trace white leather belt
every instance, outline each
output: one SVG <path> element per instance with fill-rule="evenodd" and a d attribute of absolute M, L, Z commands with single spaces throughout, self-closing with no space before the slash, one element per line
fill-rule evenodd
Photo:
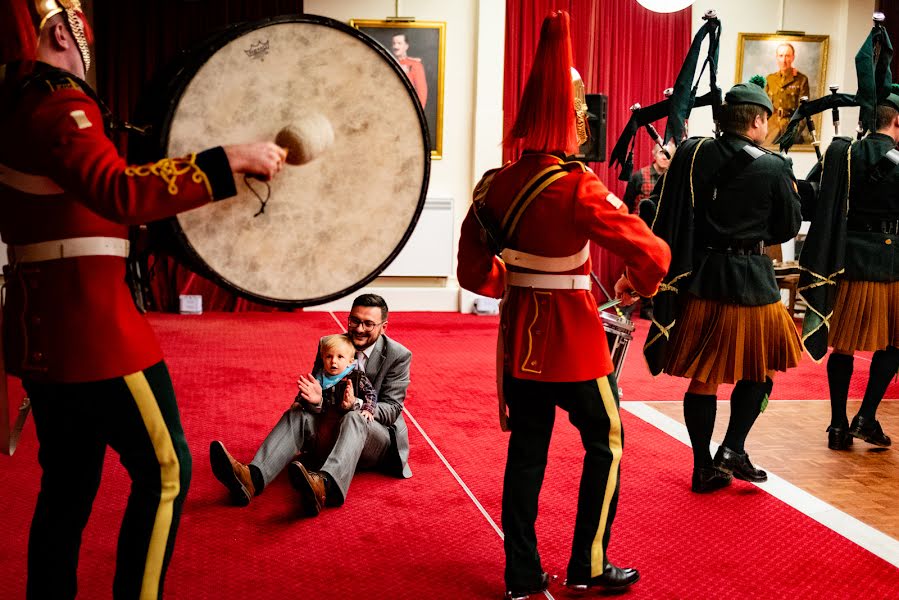
<path fill-rule="evenodd" d="M 589 275 L 571 275 L 537 274 L 512 272 L 507 274 L 507 285 L 514 287 L 527 287 L 540 289 L 577 290 L 591 290 L 591 283 Z"/>
<path fill-rule="evenodd" d="M 18 171 L 6 165 L 0 164 L 0 183 L 7 186 L 28 194 L 37 195 L 56 195 L 64 193 L 63 189 L 57 185 L 54 181 L 47 177 L 29 174 Z"/>
<path fill-rule="evenodd" d="M 503 250 L 501 257 L 507 264 L 530 269 L 553 273 L 568 271 L 575 269 L 586 263 L 589 257 L 589 241 L 581 251 L 573 255 L 562 257 L 546 257 L 527 253 L 508 248 Z"/>
<path fill-rule="evenodd" d="M 70 238 L 9 247 L 9 255 L 12 263 L 29 263 L 85 256 L 108 256 L 127 257 L 129 252 L 129 240 L 119 238 L 95 236 L 91 237 Z"/>

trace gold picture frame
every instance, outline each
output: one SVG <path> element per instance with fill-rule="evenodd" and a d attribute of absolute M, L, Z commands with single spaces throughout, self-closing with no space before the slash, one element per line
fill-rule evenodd
<path fill-rule="evenodd" d="M 421 101 L 428 129 L 431 154 L 431 159 L 441 159 L 443 155 L 443 123 L 446 23 L 429 21 L 397 21 L 350 19 L 349 24 L 375 40 L 396 58 L 397 53 L 394 49 L 394 38 L 401 35 L 407 44 L 407 58 L 399 62 L 408 76 Z M 424 75 L 422 79 L 420 66 L 424 69 Z M 419 81 L 424 81 L 424 89 Z"/>
<path fill-rule="evenodd" d="M 828 35 L 738 33 L 738 41 L 735 83 L 746 82 L 754 75 L 761 75 L 767 79 L 766 91 L 775 107 L 775 113 L 769 120 L 769 135 L 764 144 L 773 147 L 776 138 L 797 107 L 800 95 L 808 95 L 810 101 L 819 98 L 827 92 L 826 80 L 829 39 Z M 803 124 L 790 151 L 814 151 L 811 136 Z M 820 140 L 822 115 L 812 117 Z M 785 65 L 791 47 L 793 56 L 790 66 Z"/>

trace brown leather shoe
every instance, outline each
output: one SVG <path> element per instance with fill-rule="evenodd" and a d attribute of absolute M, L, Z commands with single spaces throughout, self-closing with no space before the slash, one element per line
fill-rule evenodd
<path fill-rule="evenodd" d="M 210 462 L 213 474 L 229 491 L 234 504 L 242 507 L 248 505 L 255 493 L 255 489 L 249 468 L 233 458 L 220 441 L 215 440 L 210 443 Z"/>
<path fill-rule="evenodd" d="M 299 492 L 304 513 L 308 516 L 317 516 L 325 505 L 326 499 L 326 486 L 324 476 L 318 472 L 309 472 L 301 462 L 293 461 L 287 466 L 289 480 L 293 488 Z"/>

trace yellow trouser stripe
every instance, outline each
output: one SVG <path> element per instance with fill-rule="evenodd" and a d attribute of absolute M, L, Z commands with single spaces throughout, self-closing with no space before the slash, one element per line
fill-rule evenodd
<path fill-rule="evenodd" d="M 152 444 L 161 469 L 161 494 L 148 548 L 140 596 L 141 599 L 156 599 L 159 594 L 159 584 L 168 538 L 170 533 L 173 516 L 173 504 L 180 491 L 180 465 L 168 430 L 152 390 L 142 371 L 123 377 L 134 398 Z"/>
<path fill-rule="evenodd" d="M 618 471 L 623 448 L 621 430 L 621 421 L 613 392 L 607 376 L 596 380 L 603 404 L 610 421 L 609 440 L 609 447 L 612 454 L 612 461 L 608 475 L 598 528 L 592 545 L 591 564 L 591 578 L 603 574 L 604 562 L 603 537 L 608 519 L 611 502 L 618 484 Z"/>

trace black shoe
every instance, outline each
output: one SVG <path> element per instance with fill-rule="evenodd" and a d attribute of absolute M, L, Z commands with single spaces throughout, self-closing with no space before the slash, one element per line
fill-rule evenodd
<path fill-rule="evenodd" d="M 853 444 L 853 437 L 849 434 L 848 427 L 836 427 L 832 425 L 827 428 L 828 436 L 828 448 L 835 450 L 846 450 Z"/>
<path fill-rule="evenodd" d="M 737 453 L 723 446 L 719 447 L 714 459 L 714 467 L 726 473 L 731 473 L 735 478 L 751 482 L 763 482 L 767 480 L 767 473 L 763 470 L 755 468 L 750 461 L 747 453 Z"/>
<path fill-rule="evenodd" d="M 886 447 L 892 446 L 890 437 L 884 434 L 881 425 L 876 419 L 872 419 L 856 415 L 853 420 L 848 433 L 853 437 L 860 439 L 866 442 L 877 446 Z"/>
<path fill-rule="evenodd" d="M 610 563 L 605 566 L 603 574 L 592 578 L 585 582 L 580 582 L 569 580 L 565 580 L 564 585 L 568 588 L 575 591 L 585 591 L 599 587 L 609 590 L 624 590 L 640 580 L 640 576 L 639 571 L 633 568 L 619 568 Z"/>
<path fill-rule="evenodd" d="M 511 589 L 507 589 L 504 596 L 505 600 L 524 600 L 533 595 L 541 594 L 547 590 L 551 580 L 555 579 L 555 576 L 550 576 L 547 572 L 542 572 L 540 583 L 531 588 Z"/>
<path fill-rule="evenodd" d="M 693 471 L 691 490 L 696 493 L 705 493 L 713 491 L 729 486 L 732 482 L 733 476 L 729 474 L 712 467 L 702 467 Z"/>

